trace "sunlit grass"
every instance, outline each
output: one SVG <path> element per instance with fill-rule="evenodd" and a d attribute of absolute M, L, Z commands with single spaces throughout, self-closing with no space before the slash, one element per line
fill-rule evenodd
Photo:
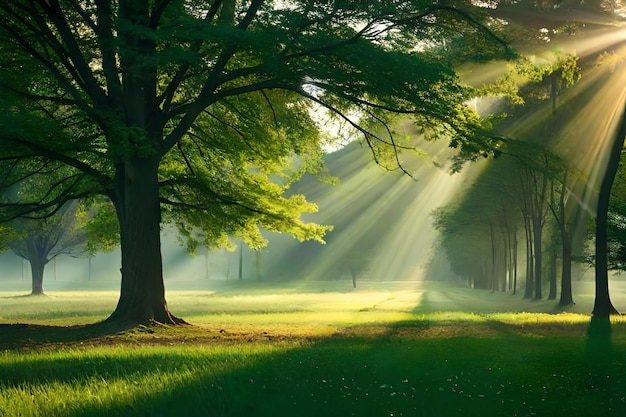
<path fill-rule="evenodd" d="M 621 415 L 625 410 L 626 369 L 619 360 L 611 361 L 611 366 L 602 366 L 605 357 L 594 357 L 584 336 L 555 333 L 549 338 L 528 337 L 509 328 L 499 329 L 493 337 L 456 336 L 450 333 L 434 337 L 422 337 L 421 333 L 393 333 L 394 328 L 387 328 L 388 333 L 372 334 L 366 332 L 338 337 L 274 342 L 238 342 L 211 344 L 192 338 L 201 334 L 198 329 L 188 330 L 189 339 L 180 339 L 181 329 L 157 329 L 152 332 L 132 332 L 119 336 L 125 342 L 108 346 L 75 345 L 0 353 L 0 416 L 11 416 L 273 416 L 282 415 L 315 416 L 427 416 L 578 415 L 582 416 Z M 466 327 L 470 321 L 485 322 L 483 315 L 433 314 L 430 319 L 467 320 L 456 325 L 457 330 Z M 614 340 L 611 352 L 617 358 L 626 354 L 625 339 Z M 158 346 L 147 343 L 152 338 L 163 338 Z"/>
<path fill-rule="evenodd" d="M 190 327 L 140 328 L 117 334 L 78 338 L 53 336 L 60 328 L 31 329 L 22 345 L 11 345 L 0 352 L 0 416 L 152 416 L 300 416 L 497 416 L 624 415 L 626 411 L 626 367 L 621 359 L 626 356 L 626 327 L 621 317 L 613 319 L 612 334 L 595 342 L 587 337 L 590 315 L 555 309 L 555 301 L 532 302 L 503 293 L 495 293 L 436 283 L 373 283 L 354 290 L 344 283 L 311 282 L 297 286 L 234 283 L 203 291 L 174 291 L 167 295 L 172 310 L 195 325 Z M 20 294 L 0 293 L 0 323 L 44 323 L 60 325 L 82 324 L 102 320 L 115 305 L 117 292 L 51 292 L 48 297 L 25 297 Z M 34 332 L 48 332 L 50 337 L 34 340 Z"/>
<path fill-rule="evenodd" d="M 8 352 L 0 354 L 0 367 L 2 374 L 0 381 L 0 415 L 56 416 L 169 415 L 208 415 L 213 413 L 230 414 L 240 406 L 237 401 L 237 385 L 244 382 L 226 376 L 245 367 L 253 367 L 259 359 L 271 355 L 284 354 L 289 347 L 284 344 L 246 344 L 235 346 L 203 346 L 199 345 L 168 347 L 99 347 L 87 349 L 78 348 L 23 354 Z M 182 387 L 194 387 L 183 394 L 187 402 L 166 401 L 166 406 L 159 404 L 159 398 L 169 395 Z"/>
<path fill-rule="evenodd" d="M 11 292 L 0 292 L 0 323 L 11 323 L 15 322 L 44 324 L 65 325 L 86 324 L 96 322 L 104 319 L 114 310 L 120 292 L 108 291 L 56 291 L 43 296 L 28 296 L 23 293 Z"/>
<path fill-rule="evenodd" d="M 201 291 L 168 291 L 167 296 L 169 307 L 173 313 L 193 324 L 224 326 L 229 325 L 316 325 L 341 326 L 374 323 L 388 324 L 418 319 L 434 321 L 475 322 L 495 320 L 513 324 L 523 324 L 528 321 L 563 323 L 588 321 L 593 301 L 584 291 L 592 290 L 592 286 L 575 283 L 580 290 L 575 295 L 576 305 L 560 310 L 554 300 L 531 301 L 506 293 L 475 290 L 450 284 L 417 282 L 361 282 L 356 290 L 347 281 L 325 282 L 321 281 L 295 284 L 255 283 L 217 283 L 214 288 Z M 50 291 L 47 296 L 28 297 L 24 293 L 0 292 L 0 323 L 26 323 L 64 325 L 88 324 L 103 320 L 114 310 L 119 295 L 118 291 Z M 626 301 L 624 283 L 612 282 L 615 306 L 619 306 Z M 544 313 L 543 316 L 530 313 Z"/>

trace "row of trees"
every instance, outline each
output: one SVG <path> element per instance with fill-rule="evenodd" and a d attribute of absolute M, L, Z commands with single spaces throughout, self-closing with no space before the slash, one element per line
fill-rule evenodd
<path fill-rule="evenodd" d="M 568 173 L 559 160 L 547 153 L 537 153 L 534 160 L 528 155 L 522 159 L 508 155 L 503 156 L 490 167 L 462 200 L 435 212 L 435 225 L 442 233 L 442 248 L 447 251 L 455 273 L 467 280 L 472 287 L 517 293 L 520 283 L 525 281 L 524 298 L 542 299 L 545 273 L 548 270 L 549 291 L 548 299 L 557 299 L 557 259 L 561 260 L 561 284 L 559 304 L 565 306 L 573 303 L 571 286 L 572 256 L 575 235 L 574 224 L 580 225 L 583 214 L 582 209 L 568 187 Z M 525 259 L 520 259 L 520 254 L 526 253 Z M 544 261 L 547 254 L 548 261 L 547 269 Z"/>
<path fill-rule="evenodd" d="M 542 299 L 545 283 L 549 285 L 548 299 L 555 299 L 560 291 L 560 306 L 572 305 L 572 265 L 574 261 L 596 263 L 596 303 L 593 314 L 604 315 L 616 312 L 609 299 L 607 270 L 619 268 L 623 243 L 623 189 L 620 185 L 625 179 L 617 175 L 617 186 L 613 187 L 625 134 L 621 104 L 617 105 L 615 132 L 603 139 L 608 158 L 594 152 L 593 143 L 599 139 L 588 136 L 586 131 L 572 132 L 570 127 L 597 94 L 598 86 L 605 83 L 613 87 L 616 59 L 608 60 L 604 53 L 595 61 L 588 60 L 582 82 L 570 92 L 555 90 L 555 73 L 560 79 L 569 72 L 576 75 L 567 81 L 576 81 L 579 73 L 567 60 L 557 67 L 552 67 L 549 84 L 541 76 L 519 92 L 525 102 L 530 93 L 536 98 L 536 87 L 540 86 L 545 91 L 544 98 L 525 108 L 526 115 L 510 123 L 503 123 L 503 131 L 514 131 L 517 136 L 524 139 L 524 146 L 521 150 L 513 142 L 502 148 L 502 156 L 492 162 L 472 188 L 460 201 L 435 213 L 436 225 L 442 232 L 442 246 L 448 253 L 456 272 L 475 287 L 517 292 L 519 271 L 524 273 L 524 298 Z M 607 120 L 588 120 L 589 130 L 611 132 L 604 125 Z M 615 97 L 602 97 L 606 104 L 624 99 L 618 89 Z M 593 219 L 597 223 L 593 233 L 589 233 L 589 224 Z M 559 292 L 557 276 L 559 269 L 561 273 Z M 518 253 L 525 253 L 525 260 L 518 259 Z M 584 153 L 583 158 L 575 155 L 575 151 Z M 589 164 L 589 158 L 595 158 L 595 164 Z M 607 226 L 610 233 L 607 240 Z"/>

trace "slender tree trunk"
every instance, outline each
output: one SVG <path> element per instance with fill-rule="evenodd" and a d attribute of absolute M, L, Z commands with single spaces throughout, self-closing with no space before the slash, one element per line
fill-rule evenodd
<path fill-rule="evenodd" d="M 489 288 L 492 292 L 497 290 L 497 246 L 494 228 L 493 223 L 490 223 L 491 253 L 491 267 L 489 283 Z"/>
<path fill-rule="evenodd" d="M 239 249 L 238 268 L 238 280 L 243 280 L 243 242 L 241 242 L 240 251 Z"/>
<path fill-rule="evenodd" d="M 184 322 L 171 315 L 165 301 L 160 240 L 160 209 L 157 172 L 158 168 L 158 157 L 147 158 L 133 157 L 117 167 L 115 192 L 113 199 L 120 224 L 122 264 L 121 294 L 116 308 L 108 320 L 131 326 L 137 324 L 155 322 L 170 324 L 179 324 Z"/>
<path fill-rule="evenodd" d="M 542 299 L 542 228 L 541 219 L 533 219 L 533 239 L 534 261 L 534 282 L 535 284 L 534 289 L 535 293 L 533 299 L 538 300 Z"/>
<path fill-rule="evenodd" d="M 501 232 L 502 238 L 502 242 L 500 246 L 503 253 L 503 263 L 502 272 L 503 278 L 501 284 L 500 290 L 504 292 L 508 289 L 510 277 L 509 273 L 510 257 L 509 259 L 510 249 L 510 243 L 506 229 Z"/>
<path fill-rule="evenodd" d="M 260 250 L 256 250 L 255 253 L 255 263 L 257 276 L 257 280 L 261 281 L 262 277 L 262 253 Z"/>
<path fill-rule="evenodd" d="M 562 246 L 562 257 L 561 286 L 559 306 L 566 306 L 574 304 L 572 293 L 572 256 L 573 246 L 572 225 L 581 214 L 580 206 L 576 203 L 576 210 L 567 221 L 566 204 L 565 197 L 567 188 L 566 186 L 569 169 L 566 169 L 561 183 L 561 188 L 559 198 L 557 203 L 552 197 L 552 206 L 558 209 L 552 211 L 559 228 Z"/>
<path fill-rule="evenodd" d="M 561 287 L 561 291 L 559 305 L 562 306 L 566 306 L 574 304 L 572 292 L 572 239 L 569 233 L 565 232 L 562 237 L 563 242 L 562 253 L 562 266 Z"/>
<path fill-rule="evenodd" d="M 517 286 L 518 257 L 518 247 L 517 232 L 517 228 L 515 225 L 513 235 L 513 262 L 512 260 L 513 268 L 513 281 L 512 292 L 515 296 L 516 292 Z"/>
<path fill-rule="evenodd" d="M 533 254 L 532 233 L 529 220 L 525 218 L 526 240 L 526 256 L 527 260 L 526 265 L 526 279 L 525 288 L 524 299 L 528 299 L 532 298 L 533 288 L 532 284 L 534 276 L 534 264 L 533 262 L 534 258 Z"/>
<path fill-rule="evenodd" d="M 554 114 L 556 113 L 557 105 L 557 93 L 558 89 L 557 87 L 558 77 L 560 74 L 556 71 L 551 74 L 550 79 L 551 89 L 552 113 Z"/>
<path fill-rule="evenodd" d="M 594 307 L 592 313 L 594 317 L 606 317 L 617 312 L 610 299 L 609 291 L 608 278 L 607 243 L 607 234 L 608 212 L 611 190 L 619 165 L 621 153 L 623 148 L 626 135 L 626 108 L 622 114 L 619 126 L 611 147 L 606 171 L 601 184 L 599 193 L 596 223 L 596 239 L 595 298 Z"/>
<path fill-rule="evenodd" d="M 549 281 L 549 291 L 548 300 L 555 300 L 557 296 L 557 256 L 558 249 L 556 241 L 556 233 L 553 232 L 550 245 L 550 258 Z"/>
<path fill-rule="evenodd" d="M 511 291 L 513 287 L 513 271 L 514 267 L 513 262 L 514 257 L 513 256 L 513 239 L 511 230 L 507 229 L 507 254 L 508 258 L 507 271 L 507 291 Z"/>

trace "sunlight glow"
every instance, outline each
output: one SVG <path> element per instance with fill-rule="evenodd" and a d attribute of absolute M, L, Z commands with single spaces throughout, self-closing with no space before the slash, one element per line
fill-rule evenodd
<path fill-rule="evenodd" d="M 438 237 L 438 232 L 433 229 L 431 214 L 433 210 L 446 204 L 461 193 L 473 176 L 482 169 L 482 164 L 470 164 L 459 174 L 450 175 L 445 163 L 454 153 L 444 140 L 436 143 L 419 142 L 424 154 L 417 154 L 407 151 L 401 155 L 404 166 L 413 173 L 414 179 L 400 172 L 386 172 L 372 162 L 369 149 L 354 147 L 340 156 L 342 162 L 336 164 L 343 169 L 340 173 L 330 173 L 339 176 L 341 182 L 321 193 L 307 193 L 319 205 L 320 211 L 309 219 L 319 223 L 334 225 L 335 229 L 327 235 L 327 244 L 322 247 L 318 245 L 303 247 L 291 242 L 292 252 L 284 246 L 287 240 L 279 237 L 270 239 L 270 251 L 279 255 L 269 260 L 267 267 L 269 271 L 294 261 L 300 264 L 289 278 L 313 280 L 328 279 L 350 280 L 354 276 L 359 280 L 375 281 L 388 280 L 413 280 L 434 279 L 436 268 L 432 268 L 432 262 L 443 259 L 436 256 Z M 410 124 L 399 128 L 407 134 L 412 134 Z M 440 273 L 449 273 L 447 268 L 439 269 Z M 438 278 L 450 279 L 450 275 Z"/>

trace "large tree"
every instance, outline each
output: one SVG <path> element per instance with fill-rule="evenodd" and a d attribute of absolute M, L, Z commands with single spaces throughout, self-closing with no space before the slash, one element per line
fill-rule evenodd
<path fill-rule="evenodd" d="M 320 172 L 322 135 L 312 119 L 317 105 L 352 127 L 372 149 L 377 160 L 390 145 L 393 156 L 400 146 L 387 126 L 392 114 L 412 115 L 423 128 L 449 137 L 452 145 L 478 154 L 492 146 L 477 115 L 466 104 L 473 91 L 461 84 L 452 67 L 454 52 L 447 46 L 452 39 L 466 51 L 478 51 L 483 59 L 506 50 L 483 24 L 483 10 L 464 0 L 448 1 L 401 0 L 388 2 L 343 0 L 244 1 L 226 0 L 94 0 L 18 0 L 0 3 L 0 35 L 2 42 L 2 89 L 16 99 L 3 115 L 0 142 L 5 184 L 34 180 L 43 172 L 63 166 L 70 167 L 69 175 L 42 188 L 39 196 L 5 206 L 5 218 L 32 212 L 51 213 L 70 199 L 95 194 L 107 195 L 114 205 L 120 226 L 122 262 L 121 297 L 110 321 L 179 323 L 170 313 L 165 300 L 159 236 L 161 221 L 176 223 L 189 246 L 225 244 L 228 234 L 239 237 L 255 248 L 264 244 L 258 227 L 291 233 L 300 239 L 321 239 L 327 228 L 301 221 L 300 213 L 316 209 L 300 195 L 285 196 L 289 185 L 306 172 Z M 30 77 L 30 82 L 7 82 L 19 76 Z"/>

